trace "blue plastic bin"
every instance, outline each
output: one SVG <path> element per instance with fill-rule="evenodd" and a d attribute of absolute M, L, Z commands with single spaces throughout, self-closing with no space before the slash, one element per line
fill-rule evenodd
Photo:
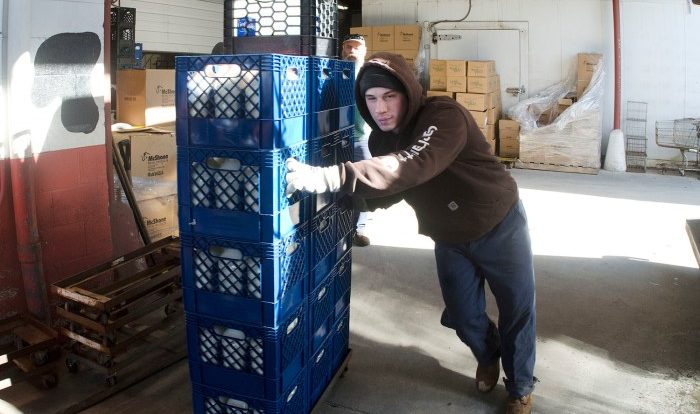
<path fill-rule="evenodd" d="M 308 297 L 309 320 L 309 336 L 310 352 L 314 353 L 329 335 L 335 320 L 335 293 L 334 274 L 331 272 Z"/>
<path fill-rule="evenodd" d="M 311 198 L 307 193 L 297 192 L 288 198 L 286 194 L 286 158 L 294 157 L 303 162 L 307 162 L 308 151 L 306 142 L 292 147 L 278 150 L 240 150 L 178 147 L 178 191 L 180 227 L 182 232 L 190 234 L 195 233 L 253 241 L 274 242 L 282 238 L 300 224 L 304 223 L 310 219 Z"/>
<path fill-rule="evenodd" d="M 350 317 L 350 310 L 348 306 L 338 320 L 334 328 L 333 337 L 333 366 L 332 371 L 335 372 L 343 361 L 349 351 L 349 341 L 350 331 L 349 327 Z"/>
<path fill-rule="evenodd" d="M 334 358 L 332 336 L 329 336 L 312 356 L 307 364 L 307 368 L 309 397 L 308 397 L 310 408 L 316 404 L 333 377 L 332 373 Z"/>
<path fill-rule="evenodd" d="M 182 278 L 185 309 L 202 315 L 275 328 L 294 310 L 301 304 L 308 292 L 308 259 L 309 243 L 307 226 L 303 225 L 276 244 L 245 242 L 235 240 L 202 236 L 182 235 L 181 240 Z"/>
<path fill-rule="evenodd" d="M 245 55 L 217 55 L 176 57 L 176 110 L 177 114 L 176 131 L 178 146 L 224 147 L 242 149 L 273 149 L 287 147 L 301 142 L 308 137 L 307 122 L 310 103 L 307 98 L 308 90 L 308 57 L 274 54 L 249 54 Z"/>
<path fill-rule="evenodd" d="M 302 370 L 290 387 L 275 400 L 260 399 L 242 395 L 235 389 L 231 388 L 227 389 L 207 386 L 200 384 L 192 383 L 193 399 L 193 414 L 200 414 L 307 414 L 309 410 L 307 383 L 307 370 Z"/>
<path fill-rule="evenodd" d="M 190 375 L 193 382 L 219 388 L 235 390 L 238 394 L 275 401 L 293 384 L 298 374 L 302 371 L 309 357 L 307 336 L 308 332 L 307 307 L 303 304 L 277 329 L 242 324 L 221 319 L 205 317 L 194 313 L 187 313 L 186 318 Z"/>

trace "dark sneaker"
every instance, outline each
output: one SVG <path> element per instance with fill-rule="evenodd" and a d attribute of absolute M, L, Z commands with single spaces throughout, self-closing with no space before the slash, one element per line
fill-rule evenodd
<path fill-rule="evenodd" d="M 509 396 L 506 409 L 506 414 L 530 414 L 532 409 L 532 394 L 530 394 L 517 398 Z"/>
<path fill-rule="evenodd" d="M 360 234 L 355 234 L 353 237 L 353 245 L 356 246 L 361 247 L 365 247 L 370 245 L 370 240 L 367 236 Z"/>
<path fill-rule="evenodd" d="M 480 363 L 477 368 L 476 375 L 476 386 L 478 391 L 482 393 L 487 393 L 493 390 L 493 389 L 498 383 L 500 372 L 500 358 L 498 358 L 490 365 L 486 366 Z"/>

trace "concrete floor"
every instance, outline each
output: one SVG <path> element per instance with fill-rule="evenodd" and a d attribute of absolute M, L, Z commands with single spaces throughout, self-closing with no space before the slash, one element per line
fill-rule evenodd
<path fill-rule="evenodd" d="M 700 218 L 700 179 L 668 175 L 601 172 L 595 176 L 512 169 L 528 214 L 536 266 L 538 355 L 535 374 L 541 381 L 535 390 L 534 413 L 700 413 L 700 272 L 684 229 L 685 219 Z M 407 205 L 402 204 L 374 213 L 370 226 L 371 248 L 354 248 L 350 347 L 354 350 L 346 375 L 337 382 L 317 414 L 454 413 L 502 413 L 506 393 L 502 383 L 487 397 L 476 393 L 473 382 L 476 364 L 468 349 L 438 321 L 443 307 L 437 281 L 431 240 L 416 234 L 415 216 Z M 85 411 L 91 414 L 187 413 L 192 411 L 187 362 L 183 361 Z M 489 296 L 489 313 L 496 318 L 495 302 Z"/>

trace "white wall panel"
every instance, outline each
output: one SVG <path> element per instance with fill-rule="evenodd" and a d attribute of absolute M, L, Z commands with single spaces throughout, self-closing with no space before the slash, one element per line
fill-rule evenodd
<path fill-rule="evenodd" d="M 121 6 L 136 8 L 136 42 L 143 43 L 144 51 L 155 51 L 185 53 L 210 53 L 213 47 L 219 42 L 223 41 L 223 0 L 121 0 Z"/>

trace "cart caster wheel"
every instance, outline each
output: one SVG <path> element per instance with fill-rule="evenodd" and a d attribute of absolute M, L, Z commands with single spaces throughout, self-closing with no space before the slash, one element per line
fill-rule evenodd
<path fill-rule="evenodd" d="M 113 358 L 109 355 L 101 354 L 99 354 L 97 358 L 97 362 L 101 365 L 107 368 L 113 367 L 114 363 Z"/>
<path fill-rule="evenodd" d="M 75 373 L 79 370 L 79 365 L 77 361 L 73 359 L 69 358 L 66 358 L 65 363 L 66 367 L 70 373 Z"/>
<path fill-rule="evenodd" d="M 41 376 L 41 386 L 45 389 L 49 389 L 53 388 L 57 385 L 58 381 L 58 378 L 56 374 L 52 373 L 50 374 L 46 374 Z"/>
<path fill-rule="evenodd" d="M 116 385 L 117 381 L 117 380 L 116 376 L 112 375 L 114 376 L 110 376 L 105 379 L 105 384 L 110 387 Z"/>
<path fill-rule="evenodd" d="M 166 305 L 165 304 L 164 311 L 166 317 L 173 314 L 177 311 L 177 304 L 173 303 L 170 303 Z"/>
<path fill-rule="evenodd" d="M 43 365 L 49 362 L 49 353 L 46 351 L 38 351 L 36 352 L 31 354 L 30 357 L 31 359 L 33 364 L 38 367 Z"/>

